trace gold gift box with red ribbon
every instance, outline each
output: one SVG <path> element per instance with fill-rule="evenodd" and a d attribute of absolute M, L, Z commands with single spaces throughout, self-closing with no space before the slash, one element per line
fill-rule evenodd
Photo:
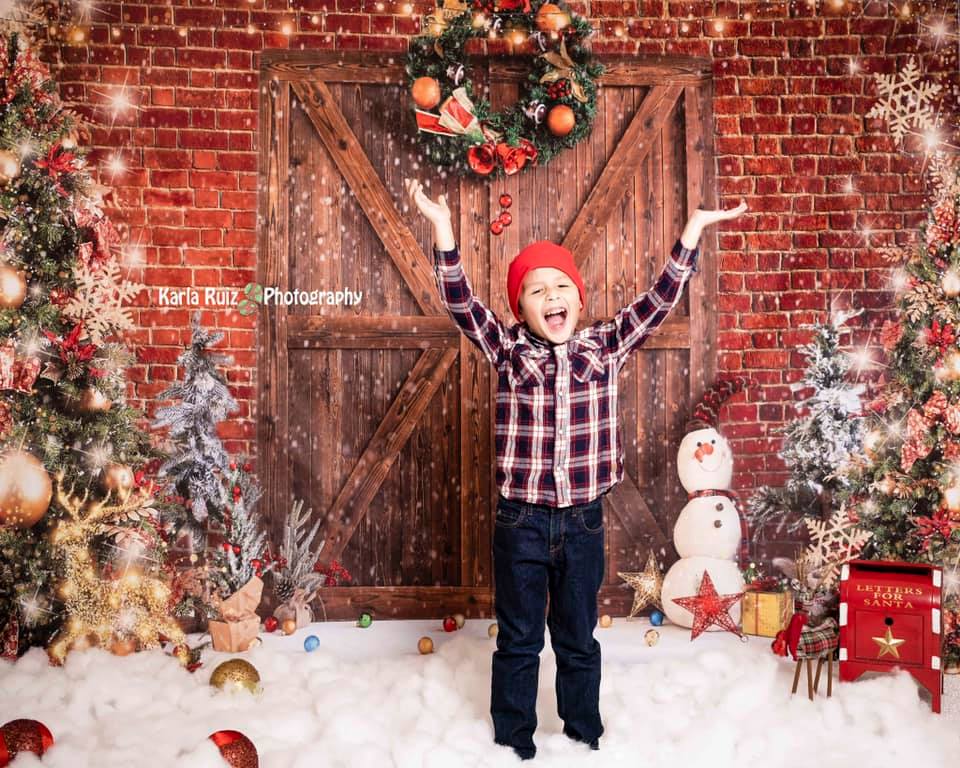
<path fill-rule="evenodd" d="M 794 596 L 791 590 L 780 592 L 759 591 L 749 590 L 743 593 L 742 602 L 742 630 L 746 634 L 768 637 L 775 637 L 779 631 L 786 629 L 794 612 Z"/>

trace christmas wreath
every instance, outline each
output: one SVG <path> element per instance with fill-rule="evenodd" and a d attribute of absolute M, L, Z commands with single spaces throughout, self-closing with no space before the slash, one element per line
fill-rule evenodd
<path fill-rule="evenodd" d="M 572 147 L 588 135 L 596 113 L 597 79 L 603 71 L 584 44 L 593 30 L 588 21 L 570 12 L 564 5 L 530 0 L 442 0 L 443 6 L 427 19 L 428 33 L 411 40 L 406 63 L 421 149 L 432 164 L 458 174 L 473 173 L 480 176 L 512 175 L 532 163 L 546 164 L 559 152 Z M 506 39 L 513 47 L 530 51 L 530 69 L 520 87 L 519 100 L 505 109 L 494 113 L 489 102 L 476 93 L 470 78 L 470 65 L 465 49 L 472 38 Z"/>

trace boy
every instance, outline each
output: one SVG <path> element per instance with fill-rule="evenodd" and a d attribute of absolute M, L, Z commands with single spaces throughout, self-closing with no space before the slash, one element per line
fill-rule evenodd
<path fill-rule="evenodd" d="M 499 628 L 492 667 L 491 713 L 496 743 L 511 747 L 523 759 L 534 758 L 539 657 L 544 641 L 544 612 L 549 593 L 548 625 L 557 663 L 556 695 L 564 734 L 597 750 L 603 730 L 599 710 L 601 654 L 593 633 L 597 620 L 597 597 L 604 575 L 602 495 L 622 478 L 622 457 L 617 431 L 617 375 L 631 352 L 639 347 L 675 305 L 696 264 L 700 234 L 706 225 L 740 216 L 746 209 L 745 203 L 730 211 L 694 211 L 673 249 L 671 258 L 652 288 L 619 311 L 612 321 L 599 321 L 577 333 L 576 329 L 586 292 L 571 252 L 545 240 L 524 248 L 509 265 L 507 285 L 510 306 L 519 323 L 508 328 L 472 292 L 462 268 L 445 198 L 430 201 L 418 181 L 406 180 L 407 191 L 417 208 L 433 225 L 437 279 L 444 302 L 456 323 L 497 369 L 496 428 L 497 483 L 501 494 L 496 509 L 494 543 L 495 612 Z"/>

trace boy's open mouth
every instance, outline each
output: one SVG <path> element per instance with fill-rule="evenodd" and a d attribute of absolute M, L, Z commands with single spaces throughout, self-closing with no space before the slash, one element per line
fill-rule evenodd
<path fill-rule="evenodd" d="M 558 331 L 564 327 L 567 316 L 567 310 L 562 308 L 552 308 L 552 309 L 545 311 L 544 318 L 549 329 L 553 331 Z"/>

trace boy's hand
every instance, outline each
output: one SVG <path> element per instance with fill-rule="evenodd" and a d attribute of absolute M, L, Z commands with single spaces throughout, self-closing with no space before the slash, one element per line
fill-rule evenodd
<path fill-rule="evenodd" d="M 450 221 L 451 215 L 444 195 L 440 195 L 436 202 L 432 201 L 423 190 L 422 184 L 418 181 L 413 179 L 406 179 L 405 183 L 409 196 L 422 215 L 435 225 L 441 220 Z"/>
<path fill-rule="evenodd" d="M 440 195 L 435 203 L 425 193 L 420 182 L 413 179 L 405 179 L 405 185 L 408 193 L 413 203 L 424 217 L 433 224 L 435 246 L 438 250 L 447 251 L 453 250 L 456 246 L 451 223 L 451 214 L 446 201 L 445 195 Z"/>
<path fill-rule="evenodd" d="M 737 207 L 729 210 L 711 210 L 697 209 L 690 217 L 681 236 L 681 244 L 689 250 L 695 248 L 705 227 L 721 221 L 731 220 L 738 217 L 747 210 L 747 204 L 742 201 Z"/>

